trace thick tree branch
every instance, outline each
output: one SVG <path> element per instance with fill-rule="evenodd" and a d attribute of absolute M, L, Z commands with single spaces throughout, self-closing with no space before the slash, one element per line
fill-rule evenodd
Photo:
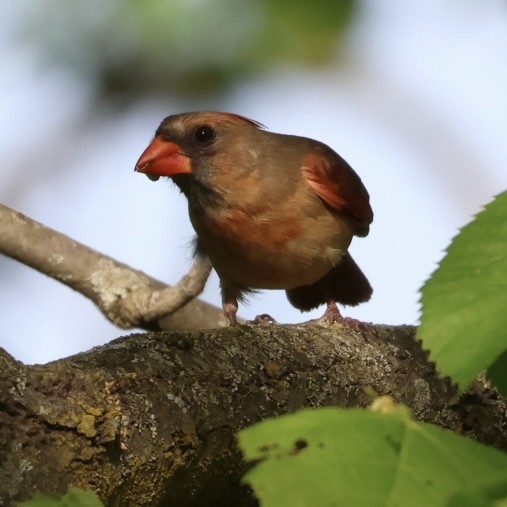
<path fill-rule="evenodd" d="M 150 330 L 193 329 L 226 325 L 226 321 L 219 309 L 198 300 L 193 300 L 203 289 L 211 269 L 208 259 L 197 256 L 189 272 L 175 285 L 171 287 L 143 273 L 83 245 L 37 222 L 18 212 L 0 204 L 0 252 L 29 266 L 67 285 L 93 301 L 107 318 L 120 327 L 125 328 L 139 327 Z"/>
<path fill-rule="evenodd" d="M 502 449 L 507 450 L 507 408 L 504 400 L 482 380 L 461 398 L 448 380 L 439 378 L 416 339 L 414 327 L 363 326 L 360 331 L 335 325 L 326 327 L 312 325 L 274 326 L 242 326 L 199 332 L 152 333 L 120 338 L 103 347 L 45 365 L 25 366 L 4 353 L 0 358 L 0 505 L 10 505 L 39 491 L 63 494 L 70 484 L 94 489 L 109 507 L 182 506 L 245 506 L 256 505 L 247 489 L 239 484 L 245 469 L 234 439 L 234 432 L 261 419 L 309 406 L 333 405 L 345 407 L 369 405 L 369 391 L 390 395 L 411 407 L 416 418 L 432 422 Z"/>

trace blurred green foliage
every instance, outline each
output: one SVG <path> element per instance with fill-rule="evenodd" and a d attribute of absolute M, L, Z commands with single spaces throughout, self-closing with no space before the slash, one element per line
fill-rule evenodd
<path fill-rule="evenodd" d="M 133 0 L 90 0 L 86 2 L 63 2 L 56 0 L 44 0 L 34 4 L 20 34 L 22 40 L 39 47 L 44 63 L 62 65 L 73 70 L 96 86 L 101 93 L 135 95 L 174 92 L 189 94 L 220 91 L 238 79 L 244 79 L 266 69 L 289 64 L 302 65 L 327 63 L 339 55 L 346 30 L 355 14 L 356 4 L 355 0 L 319 0 L 315 2 L 294 2 L 290 0 Z"/>
<path fill-rule="evenodd" d="M 90 490 L 82 490 L 78 488 L 71 487 L 65 496 L 58 498 L 39 493 L 37 494 L 30 500 L 17 504 L 17 507 L 103 507 L 103 504 L 95 493 Z"/>

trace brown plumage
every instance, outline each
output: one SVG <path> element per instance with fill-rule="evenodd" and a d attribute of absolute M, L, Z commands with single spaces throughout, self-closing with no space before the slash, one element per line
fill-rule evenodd
<path fill-rule="evenodd" d="M 259 123 L 235 114 L 212 112 L 176 114 L 165 118 L 157 129 L 154 139 L 137 162 L 135 170 L 145 173 L 153 180 L 161 176 L 170 176 L 188 198 L 190 219 L 197 234 L 197 251 L 209 257 L 220 278 L 224 312 L 231 324 L 235 323 L 238 303 L 245 293 L 257 289 L 285 289 L 289 300 L 297 309 L 308 310 L 327 303 L 325 317 L 329 320 L 342 320 L 334 302 L 352 306 L 368 300 L 372 292 L 369 282 L 347 251 L 353 236 L 367 236 L 373 217 L 368 194 L 359 177 L 339 155 L 322 143 L 307 138 L 266 132 Z"/>

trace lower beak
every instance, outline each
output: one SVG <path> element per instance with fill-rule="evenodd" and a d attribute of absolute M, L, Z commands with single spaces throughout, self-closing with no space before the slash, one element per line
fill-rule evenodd
<path fill-rule="evenodd" d="M 135 171 L 143 173 L 153 180 L 158 180 L 160 176 L 167 176 L 171 177 L 177 174 L 191 173 L 191 162 L 189 157 L 184 154 L 179 146 L 172 142 L 163 140 L 160 136 L 156 136 L 143 153 L 137 162 L 135 167 Z"/>

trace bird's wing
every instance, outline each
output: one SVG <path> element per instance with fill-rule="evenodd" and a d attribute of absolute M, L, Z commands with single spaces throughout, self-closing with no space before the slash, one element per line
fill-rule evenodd
<path fill-rule="evenodd" d="M 369 195 L 360 178 L 344 159 L 333 153 L 332 159 L 326 155 L 318 154 L 311 154 L 305 157 L 302 167 L 302 173 L 306 181 L 313 190 L 323 202 L 333 209 L 347 216 L 357 224 L 356 235 L 365 237 L 369 231 L 369 226 L 373 220 L 373 212 L 369 202 Z"/>

